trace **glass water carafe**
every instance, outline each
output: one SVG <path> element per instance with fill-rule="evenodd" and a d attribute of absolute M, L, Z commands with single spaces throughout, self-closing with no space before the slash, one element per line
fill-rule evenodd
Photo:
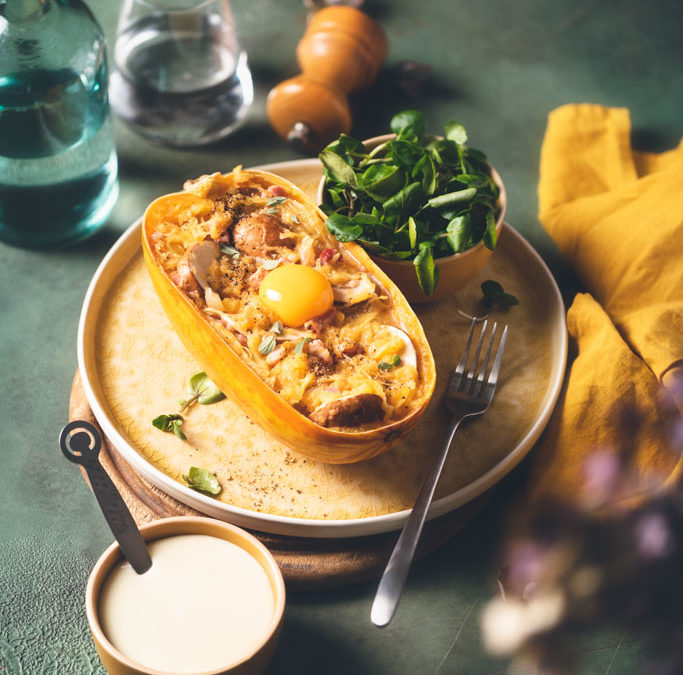
<path fill-rule="evenodd" d="M 240 46 L 229 0 L 125 0 L 121 11 L 114 52 L 114 62 L 111 80 L 111 101 L 114 112 L 134 130 L 149 139 L 165 145 L 180 147 L 203 146 L 223 138 L 235 130 L 244 120 L 253 100 L 252 80 L 246 53 Z"/>

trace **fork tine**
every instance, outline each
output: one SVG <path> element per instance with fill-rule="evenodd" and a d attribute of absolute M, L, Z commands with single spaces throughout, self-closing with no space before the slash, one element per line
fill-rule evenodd
<path fill-rule="evenodd" d="M 471 366 L 469 371 L 466 376 L 467 389 L 471 393 L 475 383 L 476 370 L 482 346 L 488 323 L 488 320 L 484 320 Z"/>
<path fill-rule="evenodd" d="M 462 376 L 467 363 L 470 348 L 475 326 L 477 322 L 477 318 L 474 318 L 471 323 L 464 351 L 460 361 L 456 367 L 455 371 L 455 375 L 459 376 L 460 379 L 457 384 L 458 390 L 462 381 Z"/>
<path fill-rule="evenodd" d="M 476 384 L 472 393 L 476 396 L 479 395 L 483 387 L 484 379 L 488 366 L 489 361 L 497 330 L 497 322 L 494 322 L 488 344 L 483 363 L 476 381 Z"/>
<path fill-rule="evenodd" d="M 487 382 L 487 386 L 495 387 L 497 383 L 503 353 L 508 330 L 508 326 L 505 325 L 497 352 L 490 375 Z"/>

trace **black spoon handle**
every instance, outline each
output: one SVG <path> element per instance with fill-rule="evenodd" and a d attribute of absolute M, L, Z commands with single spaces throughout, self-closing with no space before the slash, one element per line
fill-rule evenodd
<path fill-rule="evenodd" d="M 98 457 L 101 446 L 101 438 L 96 428 L 87 422 L 81 420 L 72 422 L 65 426 L 60 435 L 60 446 L 67 459 L 84 467 L 96 498 L 107 522 L 125 557 L 138 575 L 150 570 L 152 562 L 146 545 L 129 510 L 111 479 L 100 463 Z"/>
<path fill-rule="evenodd" d="M 95 495 L 105 517 L 124 555 L 136 572 L 142 574 L 151 568 L 152 562 L 145 543 L 125 503 L 108 475 L 98 461 L 84 465 L 85 469 Z"/>

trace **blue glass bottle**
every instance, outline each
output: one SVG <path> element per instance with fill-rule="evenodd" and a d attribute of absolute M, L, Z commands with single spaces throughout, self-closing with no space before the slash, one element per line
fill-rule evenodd
<path fill-rule="evenodd" d="M 104 37 L 95 19 L 81 0 L 4 0 L 0 0 L 0 240 L 13 245 L 34 248 L 70 243 L 85 238 L 105 222 L 118 196 L 117 167 L 107 90 L 108 73 Z"/>

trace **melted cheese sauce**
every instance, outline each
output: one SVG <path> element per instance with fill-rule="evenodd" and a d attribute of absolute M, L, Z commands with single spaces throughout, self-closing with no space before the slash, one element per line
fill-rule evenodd
<path fill-rule="evenodd" d="M 138 576 L 126 561 L 114 568 L 102 586 L 99 604 L 100 621 L 105 634 L 113 645 L 126 656 L 141 665 L 170 673 L 194 673 L 224 667 L 245 657 L 267 637 L 274 613 L 274 598 L 268 577 L 259 563 L 239 546 L 218 538 L 206 535 L 180 535 L 152 541 L 148 545 L 153 564 L 147 573 Z"/>

